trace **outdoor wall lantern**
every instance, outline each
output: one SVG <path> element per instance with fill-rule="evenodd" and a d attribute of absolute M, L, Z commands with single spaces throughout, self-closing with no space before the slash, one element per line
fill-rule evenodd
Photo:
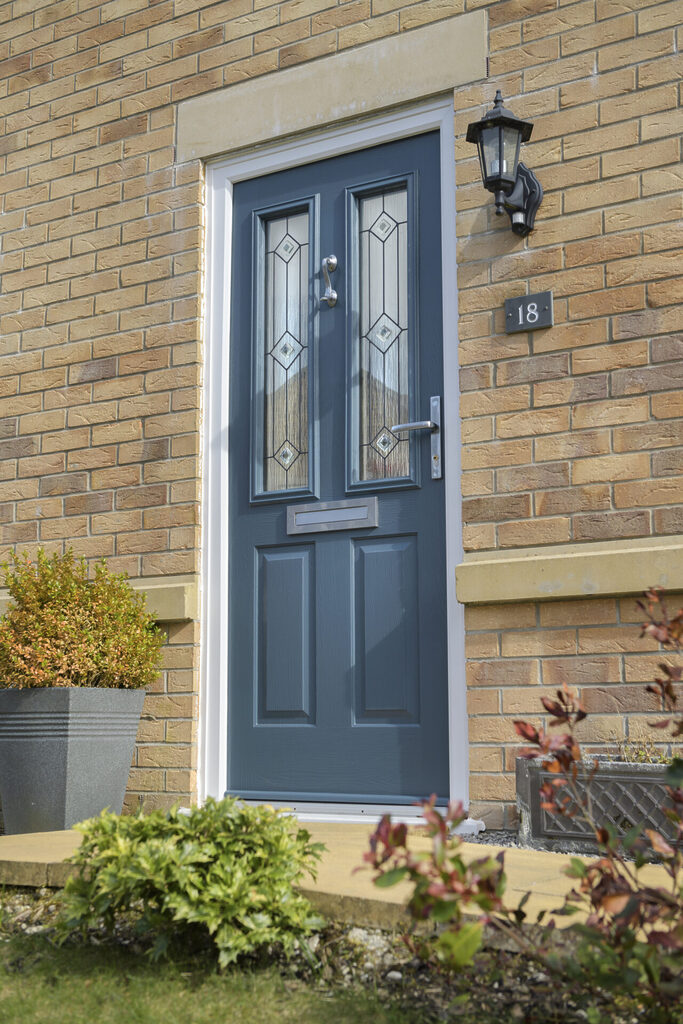
<path fill-rule="evenodd" d="M 504 107 L 501 91 L 497 90 L 493 108 L 479 121 L 468 124 L 466 140 L 477 145 L 484 187 L 495 194 L 496 214 L 501 216 L 505 210 L 510 215 L 512 232 L 523 237 L 529 234 L 533 228 L 536 213 L 543 197 L 543 189 L 534 173 L 519 161 L 520 144 L 530 138 L 533 128 L 533 123 L 518 118 Z"/>

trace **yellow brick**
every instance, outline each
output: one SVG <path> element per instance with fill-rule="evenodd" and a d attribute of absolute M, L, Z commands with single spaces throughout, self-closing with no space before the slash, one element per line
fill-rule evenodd
<path fill-rule="evenodd" d="M 541 703 L 541 697 L 555 698 L 555 691 L 546 687 L 523 687 L 519 688 L 509 687 L 501 690 L 502 704 L 502 711 L 504 715 L 515 716 L 523 715 L 525 718 L 530 715 L 537 715 L 543 713 L 543 707 Z"/>
<path fill-rule="evenodd" d="M 461 483 L 462 493 L 464 497 L 475 495 L 493 494 L 494 486 L 494 479 L 493 472 L 489 470 L 482 470 L 463 473 L 461 479 Z"/>
<path fill-rule="evenodd" d="M 580 627 L 578 633 L 578 653 L 618 653 L 644 651 L 656 649 L 656 643 L 647 637 L 639 637 L 631 624 L 625 626 L 601 627 Z"/>
<path fill-rule="evenodd" d="M 499 638 L 496 632 L 467 633 L 465 641 L 465 656 L 469 659 L 476 659 L 496 657 L 499 655 Z"/>
<path fill-rule="evenodd" d="M 63 472 L 65 468 L 65 456 L 61 453 L 55 453 L 51 454 L 19 459 L 17 465 L 17 474 L 19 478 L 30 477 L 40 477 L 44 475 Z"/>
<path fill-rule="evenodd" d="M 652 411 L 654 418 L 663 419 L 675 417 L 683 418 L 683 391 L 673 391 L 665 394 L 652 395 Z"/>
<path fill-rule="evenodd" d="M 91 527 L 93 533 L 114 533 L 119 534 L 118 540 L 128 531 L 140 530 L 142 522 L 142 515 L 140 509 L 121 512 L 114 512 L 92 516 Z"/>
<path fill-rule="evenodd" d="M 605 231 L 618 231 L 669 220 L 679 220 L 683 214 L 683 198 L 679 193 L 674 195 L 645 199 L 635 203 L 626 204 L 623 208 L 616 207 L 605 211 Z"/>
<path fill-rule="evenodd" d="M 471 772 L 492 772 L 496 773 L 502 771 L 503 763 L 502 751 L 499 746 L 486 747 L 482 747 L 471 746 L 469 752 L 469 767 Z"/>
<path fill-rule="evenodd" d="M 516 410 L 522 410 L 528 407 L 530 394 L 528 385 L 522 385 L 505 388 L 500 387 L 490 390 L 479 390 L 469 393 L 462 394 L 460 400 L 460 411 L 463 418 L 475 417 Z"/>
<path fill-rule="evenodd" d="M 649 477 L 649 454 L 645 452 L 605 456 L 595 458 L 577 459 L 572 466 L 572 483 L 589 483 L 594 481 L 636 479 Z"/>
<path fill-rule="evenodd" d="M 172 670 L 166 673 L 166 680 L 167 692 L 171 693 L 182 692 L 197 692 L 198 674 L 196 671 L 188 670 Z"/>
<path fill-rule="evenodd" d="M 529 435 L 533 437 L 542 434 L 566 431 L 569 427 L 569 409 L 537 410 L 496 416 L 496 435 L 500 438 L 509 438 Z"/>
<path fill-rule="evenodd" d="M 583 349 L 572 354 L 572 369 L 575 374 L 591 373 L 631 366 L 639 366 L 646 365 L 649 361 L 648 345 L 646 341 L 638 341 L 619 344 L 615 344 Z"/>
<path fill-rule="evenodd" d="M 506 775 L 502 774 L 490 775 L 473 774 L 470 778 L 470 798 L 476 800 L 514 800 L 516 796 L 515 779 L 514 775 Z M 508 735 L 514 735 L 514 729 L 510 721 L 507 725 L 509 731 Z"/>
<path fill-rule="evenodd" d="M 47 540 L 64 538 L 71 539 L 86 537 L 88 533 L 88 520 L 87 516 L 79 517 L 72 516 L 67 519 L 52 519 L 42 521 L 40 527 L 41 539 Z"/>
<path fill-rule="evenodd" d="M 614 499 L 615 507 L 620 508 L 639 506 L 648 507 L 652 505 L 680 505 L 683 501 L 683 476 L 673 476 L 642 483 L 614 484 Z"/>
<path fill-rule="evenodd" d="M 501 654 L 505 657 L 553 656 L 560 654 L 571 654 L 576 653 L 576 634 L 574 630 L 563 629 L 548 629 L 525 632 L 512 632 L 503 634 Z"/>
<path fill-rule="evenodd" d="M 193 727 L 192 722 L 172 719 L 165 722 L 165 737 L 167 742 L 176 743 L 187 743 L 192 741 L 193 737 Z"/>
<path fill-rule="evenodd" d="M 167 789 L 172 793 L 183 795 L 185 802 L 190 802 L 196 793 L 196 771 L 192 771 L 169 769 L 166 773 L 166 781 Z M 177 803 L 177 796 L 175 800 Z"/>
<path fill-rule="evenodd" d="M 610 46 L 600 47 L 598 51 L 598 72 L 617 67 L 635 64 L 674 52 L 674 35 L 672 30 L 639 36 Z"/>
<path fill-rule="evenodd" d="M 465 608 L 465 624 L 467 630 L 527 628 L 536 625 L 536 606 L 530 603 L 516 603 L 485 606 L 469 606 Z"/>
<path fill-rule="evenodd" d="M 474 469 L 499 466 L 522 465 L 531 462 L 532 456 L 532 442 L 528 440 L 517 440 L 513 441 L 503 441 L 480 445 L 472 445 L 464 450 L 462 458 L 463 469 Z"/>
<path fill-rule="evenodd" d="M 643 422 L 647 421 L 649 417 L 649 403 L 647 397 L 633 397 L 635 398 L 612 399 L 608 401 L 586 403 L 573 409 L 572 420 L 574 428 L 579 429 L 590 427 Z"/>
<path fill-rule="evenodd" d="M 616 622 L 617 608 L 614 599 L 588 599 L 579 601 L 555 601 L 539 605 L 540 625 L 547 626 L 577 625 L 611 623 Z"/>
<path fill-rule="evenodd" d="M 571 520 L 567 517 L 531 519 L 526 521 L 501 523 L 497 529 L 498 540 L 501 547 L 514 547 L 561 543 L 567 543 L 571 538 Z"/>
<path fill-rule="evenodd" d="M 197 572 L 199 563 L 196 552 L 191 552 L 149 554 L 142 557 L 142 574 L 151 576 L 181 574 Z"/>
<path fill-rule="evenodd" d="M 493 419 L 489 417 L 474 419 L 466 419 L 462 420 L 461 429 L 461 439 L 463 444 L 474 443 L 492 439 L 494 432 Z"/>
<path fill-rule="evenodd" d="M 194 747 L 176 744 L 169 744 L 141 745 L 138 741 L 137 752 L 137 763 L 139 767 L 164 768 L 188 768 L 195 767 L 196 761 L 196 751 Z"/>
<path fill-rule="evenodd" d="M 625 735 L 624 718 L 619 715 L 598 715 L 592 714 L 578 724 L 576 732 L 577 737 L 581 743 L 608 743 L 613 746 L 616 741 L 623 739 Z"/>

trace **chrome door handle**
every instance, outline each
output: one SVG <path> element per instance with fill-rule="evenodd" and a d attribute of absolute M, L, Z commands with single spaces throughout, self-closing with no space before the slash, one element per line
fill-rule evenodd
<path fill-rule="evenodd" d="M 441 424 L 441 401 L 440 396 L 431 396 L 430 401 L 430 411 L 431 419 L 394 425 L 390 428 L 393 434 L 410 431 L 427 430 L 431 432 L 431 479 L 442 479 Z"/>
<path fill-rule="evenodd" d="M 427 420 L 423 421 L 418 421 L 395 425 L 390 428 L 393 433 L 404 431 L 429 430 L 433 432 L 439 429 L 438 424 L 437 424 L 431 420 Z"/>
<path fill-rule="evenodd" d="M 329 307 L 333 307 L 337 304 L 338 295 L 331 285 L 330 274 L 336 271 L 338 265 L 338 261 L 335 255 L 326 256 L 322 261 L 322 271 L 325 284 L 325 292 L 321 298 L 321 303 L 326 301 Z"/>

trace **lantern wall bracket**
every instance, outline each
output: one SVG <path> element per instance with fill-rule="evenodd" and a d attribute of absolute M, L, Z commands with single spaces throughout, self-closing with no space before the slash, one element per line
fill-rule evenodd
<path fill-rule="evenodd" d="M 541 203 L 543 196 L 543 188 L 533 171 L 521 161 L 518 165 L 516 181 L 512 192 L 508 195 L 502 194 L 502 209 L 498 209 L 498 201 L 496 212 L 501 214 L 504 210 L 510 215 L 512 231 L 519 236 L 525 237 L 533 230 L 536 213 Z"/>

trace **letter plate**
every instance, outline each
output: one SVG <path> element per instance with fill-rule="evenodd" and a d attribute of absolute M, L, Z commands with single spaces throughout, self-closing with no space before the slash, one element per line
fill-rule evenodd
<path fill-rule="evenodd" d="M 378 527 L 378 498 L 373 497 L 287 506 L 287 535 Z"/>

